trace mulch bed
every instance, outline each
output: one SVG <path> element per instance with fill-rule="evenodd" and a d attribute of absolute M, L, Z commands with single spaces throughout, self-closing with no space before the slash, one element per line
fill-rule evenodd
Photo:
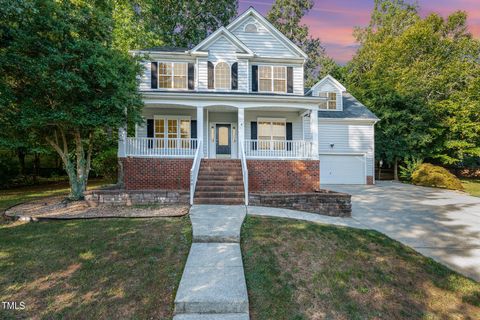
<path fill-rule="evenodd" d="M 123 217 L 134 218 L 139 217 L 143 218 L 150 217 L 176 217 L 188 214 L 189 210 L 189 205 L 149 205 L 117 206 L 105 205 L 91 206 L 85 201 L 67 201 L 64 196 L 56 196 L 24 203 L 11 207 L 4 212 L 7 217 L 25 220 L 58 219 L 74 219 L 97 218 L 106 218 Z"/>

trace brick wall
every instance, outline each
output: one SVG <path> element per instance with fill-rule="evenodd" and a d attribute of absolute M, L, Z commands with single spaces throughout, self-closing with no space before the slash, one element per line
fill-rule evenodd
<path fill-rule="evenodd" d="M 320 188 L 319 176 L 320 172 L 320 164 L 318 160 L 247 160 L 247 164 L 249 176 L 249 192 L 282 193 L 297 193 L 312 192 Z"/>
<path fill-rule="evenodd" d="M 193 159 L 165 159 L 143 158 L 123 158 L 124 178 L 124 186 L 126 190 L 146 190 L 150 189 L 171 190 L 189 190 L 190 184 L 190 170 L 193 163 Z"/>
<path fill-rule="evenodd" d="M 374 176 L 367 176 L 367 185 L 372 185 L 374 184 L 373 177 Z"/>

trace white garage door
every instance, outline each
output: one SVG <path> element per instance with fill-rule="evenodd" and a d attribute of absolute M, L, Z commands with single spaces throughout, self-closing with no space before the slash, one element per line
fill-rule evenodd
<path fill-rule="evenodd" d="M 366 184 L 365 165 L 365 157 L 361 155 L 320 155 L 320 184 Z"/>

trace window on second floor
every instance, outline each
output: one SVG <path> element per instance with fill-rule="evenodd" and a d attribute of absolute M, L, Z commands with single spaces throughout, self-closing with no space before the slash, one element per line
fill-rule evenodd
<path fill-rule="evenodd" d="M 159 88 L 163 88 L 170 89 L 172 88 L 177 89 L 187 89 L 187 63 L 165 62 L 160 62 L 158 67 L 159 71 Z"/>
<path fill-rule="evenodd" d="M 259 92 L 287 92 L 287 82 L 286 67 L 282 66 L 259 66 Z"/>
<path fill-rule="evenodd" d="M 326 100 L 321 102 L 319 106 L 320 109 L 329 110 L 335 110 L 337 105 L 337 93 L 333 92 L 320 92 L 319 95 L 321 97 L 327 98 Z"/>
<path fill-rule="evenodd" d="M 219 62 L 215 67 L 215 88 L 218 89 L 230 89 L 231 87 L 231 82 L 230 67 L 227 63 L 223 62 Z"/>

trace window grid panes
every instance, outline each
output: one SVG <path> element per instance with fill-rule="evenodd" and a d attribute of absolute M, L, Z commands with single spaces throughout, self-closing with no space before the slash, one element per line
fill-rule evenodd
<path fill-rule="evenodd" d="M 274 65 L 273 70 L 273 91 L 276 92 L 286 92 L 286 68 L 281 66 L 279 67 Z"/>
<path fill-rule="evenodd" d="M 259 66 L 259 90 L 262 91 L 267 92 L 271 92 L 272 90 L 272 71 L 271 66 Z"/>
<path fill-rule="evenodd" d="M 286 130 L 286 121 L 269 121 L 263 120 L 258 122 L 258 148 L 261 150 L 285 150 Z"/>
<path fill-rule="evenodd" d="M 179 89 L 187 89 L 187 64 L 185 63 L 159 62 L 159 88 L 164 88 L 168 89 L 172 88 Z"/>
<path fill-rule="evenodd" d="M 327 100 L 321 102 L 319 106 L 321 110 L 322 109 L 335 110 L 337 105 L 337 94 L 334 92 L 320 92 L 319 95 L 320 97 L 327 98 Z"/>
<path fill-rule="evenodd" d="M 228 64 L 223 62 L 219 62 L 215 67 L 215 88 L 218 89 L 230 89 L 231 87 L 230 72 L 230 68 Z"/>
<path fill-rule="evenodd" d="M 169 117 L 163 118 L 156 118 L 154 121 L 154 137 L 158 139 L 156 143 L 156 148 L 190 148 L 191 127 L 191 123 L 190 119 L 173 118 Z M 180 143 L 177 139 L 181 138 Z M 165 140 L 166 137 L 169 140 Z"/>

